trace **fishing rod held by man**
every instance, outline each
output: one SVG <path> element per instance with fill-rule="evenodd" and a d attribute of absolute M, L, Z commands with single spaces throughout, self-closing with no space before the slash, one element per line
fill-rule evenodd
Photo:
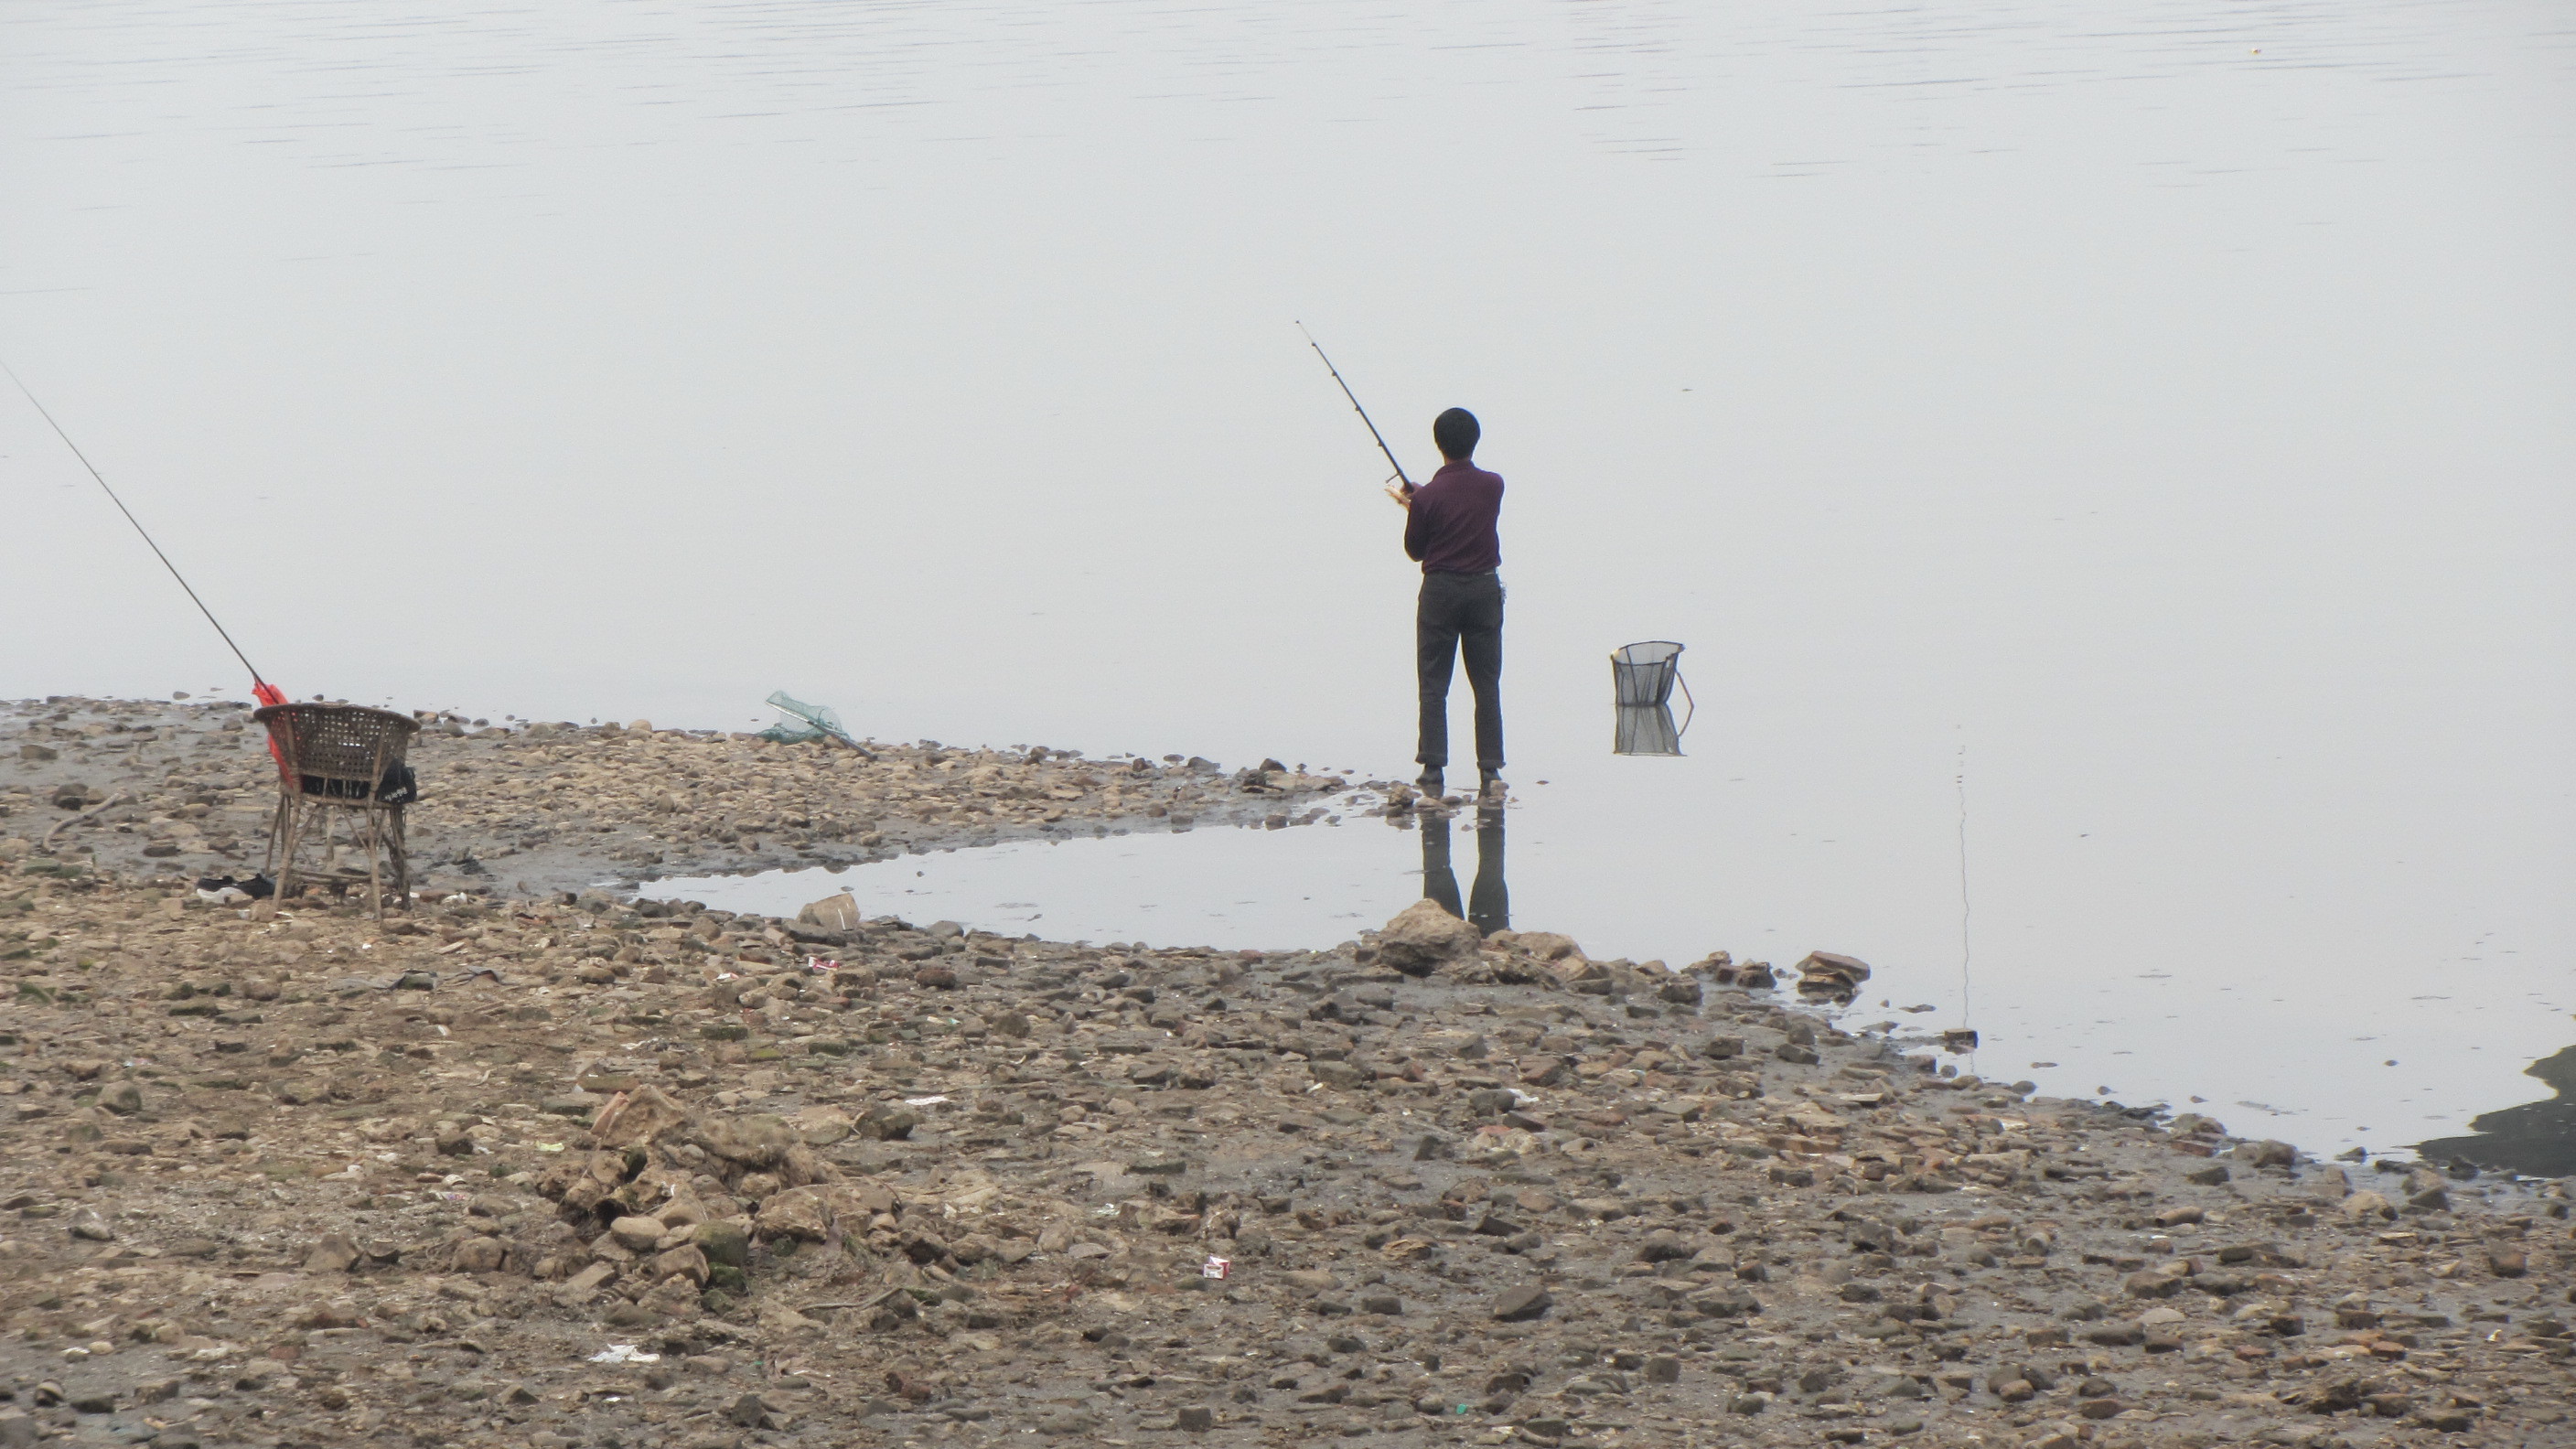
<path fill-rule="evenodd" d="M 1400 503 L 1408 500 L 1416 488 L 1348 385 L 1315 340 L 1299 322 L 1300 330 L 1361 418 L 1374 440 L 1394 469 L 1395 483 L 1389 484 L 1388 493 Z"/>

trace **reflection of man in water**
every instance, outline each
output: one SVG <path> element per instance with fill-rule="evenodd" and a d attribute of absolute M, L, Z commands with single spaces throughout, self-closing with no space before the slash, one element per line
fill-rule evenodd
<path fill-rule="evenodd" d="M 1473 924 L 1483 934 L 1509 929 L 1509 902 L 1504 870 L 1505 846 L 1502 810 L 1479 810 L 1477 831 L 1478 859 L 1471 895 L 1462 912 L 1459 888 L 1452 868 L 1450 822 L 1445 814 L 1425 814 L 1421 819 L 1424 896 Z"/>
<path fill-rule="evenodd" d="M 1499 799 L 1504 761 L 1499 687 L 1504 590 L 1499 578 L 1498 516 L 1505 482 L 1471 461 L 1481 430 L 1473 414 L 1453 407 L 1437 416 L 1432 431 L 1445 463 L 1423 486 L 1390 492 L 1409 510 L 1404 542 L 1407 555 L 1421 564 L 1423 575 L 1417 610 L 1420 789 L 1431 796 L 1443 793 L 1443 771 L 1449 757 L 1447 701 L 1455 661 L 1462 655 L 1474 697 L 1474 728 L 1481 794 Z"/>

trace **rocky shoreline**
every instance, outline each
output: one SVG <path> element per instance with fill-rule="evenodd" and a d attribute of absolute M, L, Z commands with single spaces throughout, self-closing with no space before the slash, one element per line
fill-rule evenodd
<path fill-rule="evenodd" d="M 844 859 L 1190 816 L 1287 824 L 1397 796 L 1337 776 L 912 745 L 854 753 L 631 728 L 487 733 L 442 720 L 413 752 L 425 783 L 413 837 L 437 902 L 382 922 L 326 899 L 213 906 L 186 880 L 259 864 L 268 764 L 235 706 L 50 700 L 0 709 L 0 1309 L 0 1444 L 661 1446 L 1205 1442 L 2086 1445 L 2576 1444 L 2569 1184 L 2313 1159 L 2192 1115 L 2164 1121 L 1962 1077 L 1933 1042 L 1834 1024 L 1719 952 L 1684 969 L 1593 960 L 1560 935 L 1475 932 L 1426 904 L 1331 952 L 1268 953 L 1063 944 L 893 919 L 773 919 L 633 900 L 599 881 Z"/>
<path fill-rule="evenodd" d="M 901 855 L 1018 840 L 1217 824 L 1307 825 L 1343 808 L 1366 808 L 1403 789 L 1268 762 L 1229 773 L 1198 757 L 1088 759 L 1039 746 L 1007 751 L 865 741 L 866 754 L 824 744 L 781 745 L 745 732 L 654 730 L 649 723 L 497 725 L 430 715 L 409 749 L 425 795 L 410 817 L 411 853 L 425 893 L 475 892 L 523 897 L 677 876 L 861 864 Z M 237 701 L 126 701 L 58 697 L 0 703 L 0 813 L 0 836 L 123 874 L 242 874 L 261 866 L 277 787 L 248 703 Z"/>

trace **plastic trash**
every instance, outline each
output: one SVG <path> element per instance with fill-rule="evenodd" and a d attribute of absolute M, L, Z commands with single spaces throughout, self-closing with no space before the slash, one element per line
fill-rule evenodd
<path fill-rule="evenodd" d="M 861 747 L 846 729 L 836 712 L 828 706 L 804 703 L 776 690 L 764 701 L 789 717 L 759 733 L 758 737 L 781 743 L 802 743 L 828 739 L 873 759 L 873 754 Z"/>
<path fill-rule="evenodd" d="M 648 1364 L 660 1362 L 661 1354 L 640 1351 L 635 1344 L 614 1344 L 589 1357 L 588 1361 L 595 1364 L 622 1364 L 633 1363 Z"/>
<path fill-rule="evenodd" d="M 1223 1257 L 1210 1255 L 1201 1267 L 1201 1277 L 1209 1279 L 1223 1280 L 1230 1277 L 1231 1260 Z"/>

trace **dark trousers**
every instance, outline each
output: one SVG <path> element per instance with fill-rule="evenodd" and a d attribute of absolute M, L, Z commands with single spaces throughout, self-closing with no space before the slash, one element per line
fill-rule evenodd
<path fill-rule="evenodd" d="M 1476 752 L 1479 769 L 1500 770 L 1504 763 L 1500 685 L 1504 588 L 1497 573 L 1469 574 L 1435 572 L 1424 574 L 1417 610 L 1417 651 L 1420 717 L 1417 764 L 1445 768 L 1449 759 L 1447 703 L 1455 659 L 1462 654 L 1475 703 Z"/>
<path fill-rule="evenodd" d="M 1443 814 L 1425 814 L 1421 819 L 1425 897 L 1474 925 L 1482 935 L 1510 928 L 1508 889 L 1505 879 L 1505 845 L 1503 811 L 1479 810 L 1477 823 L 1478 861 L 1471 891 L 1463 909 L 1452 861 L 1450 821 Z"/>

